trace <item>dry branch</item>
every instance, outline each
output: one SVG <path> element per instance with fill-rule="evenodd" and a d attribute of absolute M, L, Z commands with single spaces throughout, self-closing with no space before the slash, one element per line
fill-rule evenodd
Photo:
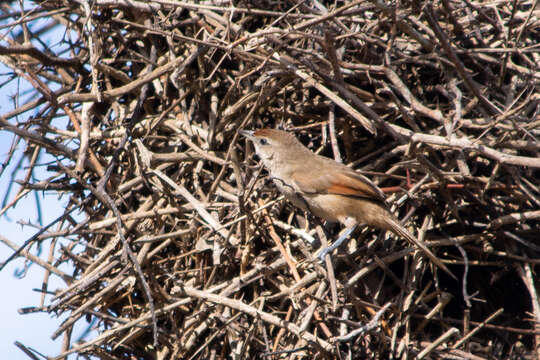
<path fill-rule="evenodd" d="M 487 2 L 448 0 L 416 2 L 350 1 L 215 1 L 193 2 L 169 1 L 55 0 L 36 3 L 4 2 L 0 7 L 2 86 L 5 95 L 18 85 L 12 107 L 2 107 L 0 131 L 13 139 L 0 168 L 0 175 L 11 178 L 0 213 L 4 217 L 29 193 L 61 194 L 67 210 L 27 239 L 0 233 L 0 241 L 13 251 L 0 267 L 20 256 L 46 270 L 39 306 L 20 310 L 28 314 L 40 311 L 63 315 L 65 320 L 51 336 L 64 336 L 62 352 L 50 357 L 61 360 L 70 354 L 109 359 L 140 358 L 185 359 L 273 357 L 381 359 L 394 358 L 515 359 L 540 357 L 538 282 L 540 218 L 540 9 L 536 0 Z M 460 281 L 439 272 L 402 241 L 363 228 L 323 266 L 312 257 L 321 242 L 335 240 L 340 227 L 319 225 L 317 220 L 283 202 L 252 156 L 254 150 L 239 137 L 238 130 L 278 126 L 292 131 L 313 150 L 341 161 L 370 176 L 387 194 L 397 214 L 441 259 Z M 90 321 L 95 332 L 88 338 L 72 339 L 73 326 Z M 57 276 L 66 284 L 62 289 L 50 289 L 50 277 Z M 16 344 L 30 358 L 40 357 L 32 348 Z M 38 255 L 40 245 L 50 246 L 48 255 Z"/>

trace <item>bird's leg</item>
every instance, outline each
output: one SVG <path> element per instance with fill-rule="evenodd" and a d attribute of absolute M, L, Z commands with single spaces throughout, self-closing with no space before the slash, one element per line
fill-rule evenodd
<path fill-rule="evenodd" d="M 330 253 L 334 250 L 338 248 L 349 236 L 356 228 L 358 224 L 354 224 L 346 229 L 343 233 L 334 243 L 329 246 L 325 248 L 319 253 L 318 257 L 320 261 L 324 261 L 326 255 Z"/>

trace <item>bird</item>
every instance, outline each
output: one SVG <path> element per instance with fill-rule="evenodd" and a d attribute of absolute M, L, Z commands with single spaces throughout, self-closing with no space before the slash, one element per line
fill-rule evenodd
<path fill-rule="evenodd" d="M 454 276 L 442 262 L 429 248 L 410 233 L 389 210 L 384 194 L 371 180 L 343 164 L 331 159 L 314 153 L 300 142 L 292 133 L 277 129 L 264 128 L 253 131 L 241 129 L 240 134 L 252 142 L 256 152 L 277 188 L 293 205 L 320 218 L 330 222 L 339 222 L 348 229 L 330 246 L 322 250 L 318 256 L 321 261 L 329 254 L 343 243 L 358 225 L 366 225 L 379 229 L 392 232 L 420 249 L 430 260 L 449 275 Z"/>

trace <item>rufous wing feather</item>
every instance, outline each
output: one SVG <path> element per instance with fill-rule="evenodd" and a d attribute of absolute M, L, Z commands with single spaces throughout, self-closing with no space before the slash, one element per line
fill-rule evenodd
<path fill-rule="evenodd" d="M 323 174 L 294 174 L 292 177 L 299 190 L 305 193 L 314 194 L 333 194 L 347 196 L 357 197 L 384 203 L 385 199 L 384 194 L 368 179 L 362 175 L 355 172 L 347 168 L 346 171 L 339 171 Z"/>

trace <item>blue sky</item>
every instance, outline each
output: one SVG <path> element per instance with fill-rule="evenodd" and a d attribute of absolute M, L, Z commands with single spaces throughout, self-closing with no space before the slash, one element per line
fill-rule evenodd
<path fill-rule="evenodd" d="M 15 340 L 45 355 L 53 356 L 60 353 L 62 337 L 53 342 L 50 337 L 58 327 L 62 319 L 57 318 L 54 314 L 36 313 L 20 315 L 17 309 L 34 306 L 40 306 L 41 293 L 32 289 L 41 289 L 44 278 L 44 269 L 34 264 L 25 268 L 25 261 L 19 258 L 13 261 L 0 272 L 0 283 L 3 287 L 0 314 L 2 321 L 0 327 L 0 354 L 7 359 L 30 359 L 14 345 Z M 18 224 L 18 222 L 40 225 L 38 221 L 38 208 L 35 194 L 31 193 L 19 201 L 14 209 L 10 209 L 5 215 L 0 217 L 0 235 L 19 245 L 23 243 L 38 231 L 36 227 Z M 0 101 L 0 115 L 13 109 L 13 98 L 18 92 L 23 94 L 28 85 L 20 78 L 3 85 L 7 78 L 3 75 L 11 70 L 0 64 Z M 39 193 L 38 197 L 41 208 L 42 224 L 45 225 L 62 214 L 68 197 L 60 198 L 52 192 L 47 194 Z M 4 199 L 16 162 L 21 159 L 25 144 L 21 141 L 10 164 L 0 177 L 0 198 Z M 13 138 L 13 134 L 0 130 L 0 163 L 5 163 Z M 57 30 L 44 36 L 41 40 L 54 47 L 57 40 L 64 33 Z M 53 275 L 49 279 L 49 291 L 65 287 L 64 281 Z M 0 263 L 12 255 L 12 250 L 0 242 Z M 49 253 L 50 239 L 43 242 L 40 258 L 46 259 Z M 34 174 L 39 180 L 50 176 L 44 167 L 39 167 Z M 10 119 L 9 122 L 26 121 L 30 113 L 25 113 L 17 119 Z M 73 334 L 71 341 L 75 341 L 83 328 L 84 324 L 79 327 Z M 17 193 L 17 187 L 10 190 L 8 202 L 12 200 Z M 26 174 L 24 169 L 15 174 L 17 179 L 23 179 Z M 51 160 L 43 153 L 40 162 Z M 15 276 L 15 272 L 23 272 L 24 276 Z M 51 297 L 47 295 L 45 304 L 49 303 Z M 64 266 L 63 270 L 70 274 L 69 268 Z M 38 254 L 35 246 L 31 253 Z M 19 100 L 24 104 L 25 98 Z M 24 164 L 29 165 L 26 158 Z M 8 45 L 2 41 L 1 45 Z"/>
<path fill-rule="evenodd" d="M 44 269 L 35 264 L 28 264 L 23 258 L 18 258 L 7 265 L 0 273 L 0 283 L 3 287 L 0 314 L 2 321 L 0 327 L 0 353 L 4 359 L 29 359 L 13 342 L 17 341 L 46 355 L 52 356 L 60 353 L 62 337 L 53 342 L 50 337 L 64 319 L 48 313 L 32 313 L 21 316 L 18 312 L 19 308 L 40 306 L 41 293 L 33 289 L 41 289 L 44 278 Z M 60 198 L 53 192 L 30 193 L 19 200 L 15 206 L 0 217 L 0 235 L 20 246 L 38 231 L 37 226 L 46 225 L 63 214 L 67 201 L 67 196 Z M 26 175 L 28 159 L 24 159 L 22 170 L 14 173 L 15 168 L 25 149 L 25 142 L 20 142 L 12 159 L 0 177 L 0 199 L 4 199 L 12 177 L 22 180 Z M 7 85 L 0 89 L 0 115 L 12 109 L 9 99 L 17 91 L 14 86 Z M 0 164 L 5 162 L 13 140 L 13 134 L 0 129 Z M 65 288 L 66 284 L 57 275 L 50 275 L 48 291 L 53 291 L 57 289 Z M 47 172 L 45 167 L 36 167 L 34 174 L 36 181 L 50 177 L 51 173 Z M 0 262 L 5 261 L 14 251 L 0 242 Z M 42 244 L 40 255 L 41 259 L 47 259 L 51 241 L 46 239 Z M 87 324 L 83 321 L 77 325 L 72 338 L 72 343 L 85 329 Z M 7 204 L 16 196 L 19 188 L 17 184 L 8 193 Z M 52 160 L 44 151 L 39 163 Z M 72 271 L 66 264 L 60 268 L 69 275 Z M 33 255 L 40 254 L 35 246 L 31 249 Z M 45 301 L 45 305 L 49 304 L 51 296 L 47 295 Z M 71 214 L 76 218 L 81 215 L 75 212 Z M 5 70 L 0 63 L 0 72 Z M 26 120 L 27 115 L 17 120 Z"/>
<path fill-rule="evenodd" d="M 0 309 L 0 316 L 3 320 L 0 329 L 0 352 L 5 358 L 14 359 L 29 359 L 26 355 L 13 344 L 16 340 L 47 355 L 54 355 L 60 352 L 61 341 L 54 342 L 49 338 L 53 331 L 59 326 L 60 320 L 45 313 L 35 313 L 24 315 L 18 313 L 19 308 L 40 305 L 41 294 L 31 289 L 41 289 L 44 273 L 44 269 L 32 264 L 21 278 L 15 276 L 15 271 L 25 271 L 25 264 L 23 260 L 17 259 L 8 265 L 0 274 L 0 282 L 5 290 Z M 20 245 L 37 231 L 29 227 L 18 225 L 16 221 L 30 221 L 35 223 L 37 218 L 35 203 L 33 196 L 26 196 L 13 211 L 9 211 L 7 215 L 0 218 L 0 235 Z M 45 222 L 52 220 L 55 215 L 61 214 L 62 208 L 60 203 L 46 199 L 43 204 L 47 211 L 42 212 Z M 2 162 L 5 158 L 8 133 L 0 131 L 0 155 Z M 6 246 L 0 243 L 0 261 L 4 261 L 13 251 Z M 0 188 L 4 194 L 9 179 L 8 172 L 0 178 Z M 52 275 L 50 289 L 60 288 L 62 281 Z M 48 241 L 42 249 L 42 257 L 48 255 Z"/>

